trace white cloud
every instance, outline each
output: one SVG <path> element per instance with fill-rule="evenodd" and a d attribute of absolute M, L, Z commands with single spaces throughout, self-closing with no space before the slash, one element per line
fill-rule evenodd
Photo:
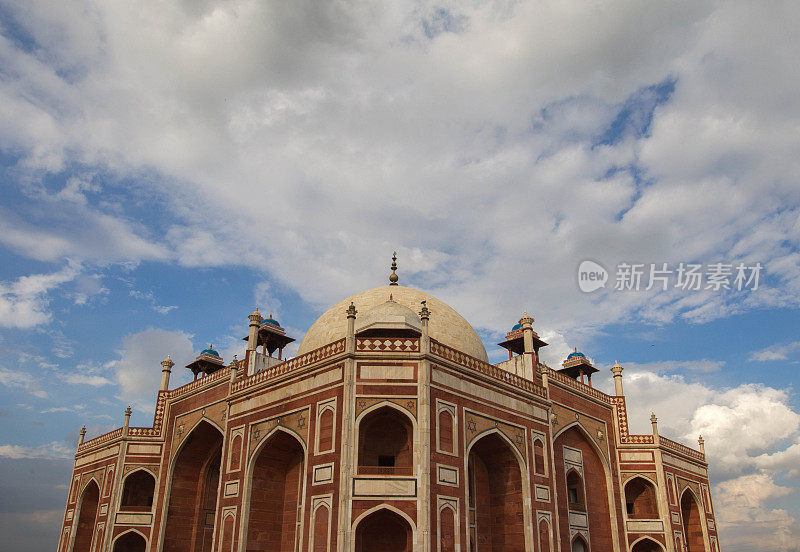
<path fill-rule="evenodd" d="M 789 355 L 800 350 L 800 340 L 786 344 L 777 344 L 758 351 L 753 351 L 748 358 L 753 361 L 757 361 L 764 362 L 769 361 L 788 360 Z"/>
<path fill-rule="evenodd" d="M 77 373 L 70 373 L 66 374 L 60 374 L 59 376 L 61 380 L 67 383 L 75 385 L 88 385 L 93 387 L 97 387 L 114 384 L 111 380 L 106 377 L 97 375 Z"/>
<path fill-rule="evenodd" d="M 79 268 L 71 263 L 59 271 L 48 274 L 35 274 L 21 277 L 14 282 L 0 282 L 0 327 L 13 328 L 29 328 L 43 324 L 51 320 L 51 314 L 47 310 L 48 301 L 47 293 L 63 284 L 72 280 L 78 275 Z"/>
<path fill-rule="evenodd" d="M 86 19 L 35 1 L 15 15 L 51 56 L 21 51 L 6 41 L 0 47 L 17 76 L 3 94 L 11 109 L 0 142 L 25 153 L 28 166 L 51 170 L 75 159 L 126 175 L 153 168 L 164 176 L 136 183 L 155 209 L 167 209 L 172 225 L 153 235 L 123 215 L 99 207 L 97 181 L 82 175 L 69 180 L 59 192 L 37 195 L 38 200 L 62 207 L 56 230 L 13 223 L 4 234 L 6 243 L 32 257 L 52 259 L 66 255 L 95 260 L 175 260 L 186 266 L 250 265 L 321 306 L 385 279 L 388 251 L 401 251 L 401 282 L 415 281 L 447 299 L 477 325 L 496 333 L 507 329 L 527 301 L 543 332 L 575 333 L 633 317 L 662 323 L 679 315 L 700 322 L 766 304 L 795 305 L 799 290 L 796 216 L 775 206 L 798 204 L 794 155 L 798 111 L 784 108 L 800 86 L 793 60 L 772 53 L 792 51 L 793 35 L 772 32 L 798 16 L 790 6 L 754 15 L 744 3 L 641 6 L 611 2 L 594 11 L 570 2 L 470 5 L 459 3 L 402 3 L 390 6 L 291 4 L 240 1 L 195 6 L 146 4 L 139 9 L 85 0 Z M 747 297 L 715 294 L 578 294 L 574 280 L 576 263 L 589 256 L 611 265 L 623 259 L 659 262 L 733 260 L 764 261 L 781 292 L 766 288 Z M 674 97 L 656 110 L 649 135 L 626 130 L 617 143 L 596 145 L 629 97 L 631 119 L 645 124 L 654 95 L 652 84 L 674 81 Z M 756 93 L 748 74 L 761 75 L 771 67 L 770 94 Z M 633 164 L 649 182 L 643 186 L 625 169 Z M 738 37 L 747 35 L 749 48 L 742 50 Z M 489 314 L 485 297 L 496 298 Z"/>
<path fill-rule="evenodd" d="M 4 444 L 0 445 L 0 457 L 15 459 L 29 459 L 36 458 L 59 459 L 64 459 L 72 457 L 75 453 L 75 449 L 67 446 L 64 442 L 53 441 L 49 443 L 37 446 L 28 446 Z"/>
<path fill-rule="evenodd" d="M 40 387 L 38 380 L 29 373 L 21 371 L 10 370 L 0 365 L 0 383 L 6 387 L 22 389 L 39 398 L 45 398 L 49 395 Z"/>
<path fill-rule="evenodd" d="M 159 388 L 161 377 L 161 361 L 169 354 L 175 363 L 172 373 L 170 387 L 174 388 L 186 381 L 188 370 L 182 368 L 196 356 L 191 340 L 191 335 L 183 332 L 150 328 L 146 330 L 126 336 L 123 340 L 118 359 L 110 362 L 107 366 L 114 370 L 120 387 L 120 399 L 128 402 L 143 412 L 153 412 L 155 403 L 155 397 Z"/>

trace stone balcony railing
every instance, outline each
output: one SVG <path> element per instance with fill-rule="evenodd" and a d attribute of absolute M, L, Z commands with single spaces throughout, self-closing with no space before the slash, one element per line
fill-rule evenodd
<path fill-rule="evenodd" d="M 475 371 L 491 378 L 508 384 L 543 398 L 547 399 L 547 393 L 545 388 L 535 382 L 518 376 L 493 365 L 444 345 L 433 339 L 430 339 L 430 350 L 432 354 L 439 357 Z"/>
<path fill-rule="evenodd" d="M 540 375 L 543 371 L 547 372 L 548 379 L 554 381 L 579 393 L 598 400 L 608 405 L 611 405 L 611 397 L 601 391 L 563 374 L 540 363 L 539 368 Z"/>

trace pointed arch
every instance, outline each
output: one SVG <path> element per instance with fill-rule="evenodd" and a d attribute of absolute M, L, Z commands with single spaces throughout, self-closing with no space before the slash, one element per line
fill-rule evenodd
<path fill-rule="evenodd" d="M 659 509 L 656 489 L 656 485 L 653 481 L 646 477 L 641 475 L 637 475 L 625 482 L 623 489 L 623 494 L 625 498 L 626 508 L 627 515 L 629 519 L 659 519 Z"/>
<path fill-rule="evenodd" d="M 496 428 L 491 428 L 477 435 L 468 445 L 465 454 L 467 481 L 467 515 L 469 521 L 469 510 L 475 510 L 473 531 L 468 531 L 467 550 L 471 545 L 470 540 L 481 535 L 491 546 L 485 549 L 490 552 L 503 552 L 522 549 L 530 550 L 532 546 L 532 532 L 530 516 L 523 506 L 530 500 L 529 492 L 530 484 L 525 461 L 520 451 L 507 436 Z"/>
<path fill-rule="evenodd" d="M 704 522 L 700 500 L 691 487 L 686 486 L 681 493 L 680 500 L 680 507 L 684 544 L 687 552 L 707 552 L 706 542 L 707 538 L 707 531 Z"/>
<path fill-rule="evenodd" d="M 588 542 L 582 534 L 578 533 L 574 537 L 571 542 L 571 546 L 570 548 L 571 552 L 589 552 L 590 548 Z"/>
<path fill-rule="evenodd" d="M 552 531 L 549 520 L 543 516 L 539 521 L 538 526 L 538 538 L 539 552 L 552 552 L 552 546 L 553 538 Z"/>
<path fill-rule="evenodd" d="M 415 436 L 417 432 L 416 421 L 407 410 L 389 401 L 381 401 L 360 413 L 356 421 L 357 465 L 359 474 L 370 475 L 413 475 L 417 448 L 417 440 Z"/>
<path fill-rule="evenodd" d="M 664 546 L 657 541 L 649 537 L 643 536 L 636 540 L 631 545 L 631 552 L 664 552 Z"/>
<path fill-rule="evenodd" d="M 247 459 L 243 495 L 244 503 L 239 541 L 241 550 L 254 549 L 268 549 L 276 552 L 294 551 L 302 541 L 303 531 L 303 515 L 308 452 L 306 444 L 298 433 L 289 428 L 279 425 L 270 430 L 259 442 Z"/>
<path fill-rule="evenodd" d="M 92 544 L 94 539 L 96 522 L 100 496 L 100 487 L 95 477 L 91 477 L 83 488 L 79 497 L 79 501 L 75 516 L 77 519 L 77 527 L 74 534 L 72 548 L 73 552 L 82 552 L 92 550 Z"/>
<path fill-rule="evenodd" d="M 409 515 L 397 508 L 388 504 L 380 504 L 361 513 L 352 524 L 353 537 L 350 552 L 411 552 L 416 548 L 417 536 L 417 530 L 416 525 Z M 394 548 L 386 548 L 387 543 Z"/>
<path fill-rule="evenodd" d="M 438 507 L 437 518 L 438 552 L 455 552 L 460 543 L 458 522 L 458 514 L 455 507 L 452 503 L 446 502 Z"/>
<path fill-rule="evenodd" d="M 115 537 L 112 542 L 111 548 L 112 552 L 145 552 L 147 548 L 148 540 L 146 536 L 141 532 L 135 529 L 128 529 Z"/>
<path fill-rule="evenodd" d="M 584 483 L 584 504 L 592 505 L 584 511 L 592 530 L 589 537 L 592 541 L 596 539 L 610 541 L 614 549 L 620 549 L 618 530 L 617 506 L 614 497 L 614 481 L 608 456 L 579 421 L 575 421 L 561 428 L 553 437 L 553 450 L 556 490 L 559 497 L 567 497 L 566 478 L 568 469 L 566 459 L 568 449 L 581 450 L 582 471 L 581 476 L 584 482 L 591 480 L 593 484 L 588 488 Z M 559 515 L 565 517 L 569 515 L 567 500 L 558 500 Z M 568 527 L 561 524 L 560 531 L 561 542 L 571 542 Z M 605 501 L 601 498 L 605 494 Z"/>
<path fill-rule="evenodd" d="M 195 424 L 172 456 L 169 471 L 169 477 L 164 499 L 166 510 L 163 517 L 159 549 L 163 552 L 185 552 L 189 546 L 189 552 L 199 552 L 204 549 L 209 549 L 214 536 L 216 504 L 219 495 L 220 469 L 224 434 L 219 425 L 204 417 Z M 178 504 L 193 504 L 194 508 L 188 509 Z"/>
<path fill-rule="evenodd" d="M 122 491 L 120 494 L 119 511 L 151 511 L 154 501 L 154 497 L 157 479 L 153 471 L 144 467 L 140 467 L 132 471 L 125 476 L 122 482 Z"/>

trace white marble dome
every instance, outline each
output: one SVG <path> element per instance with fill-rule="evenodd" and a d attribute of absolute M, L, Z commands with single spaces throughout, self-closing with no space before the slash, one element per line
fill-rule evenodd
<path fill-rule="evenodd" d="M 377 323 L 383 314 L 391 316 L 386 322 L 393 320 L 402 313 L 405 321 L 413 323 L 406 308 L 411 310 L 411 314 L 418 320 L 416 314 L 421 308 L 421 301 L 426 300 L 430 311 L 429 332 L 431 338 L 481 360 L 488 362 L 488 357 L 484 346 L 476 331 L 472 327 L 462 316 L 446 303 L 431 295 L 413 288 L 387 285 L 360 292 L 343 300 L 331 307 L 314 322 L 300 343 L 297 355 L 303 354 L 346 336 L 347 330 L 346 310 L 352 301 L 358 311 L 356 322 L 356 329 Z M 387 305 L 391 295 L 393 301 L 406 309 L 402 309 Z"/>

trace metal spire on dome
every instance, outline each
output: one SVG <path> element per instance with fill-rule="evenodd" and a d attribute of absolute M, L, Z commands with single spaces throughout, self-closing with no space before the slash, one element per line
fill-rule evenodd
<path fill-rule="evenodd" d="M 398 285 L 399 276 L 396 274 L 397 266 L 396 259 L 397 261 L 396 250 L 393 254 L 391 267 L 392 273 L 389 278 L 390 285 Z"/>

